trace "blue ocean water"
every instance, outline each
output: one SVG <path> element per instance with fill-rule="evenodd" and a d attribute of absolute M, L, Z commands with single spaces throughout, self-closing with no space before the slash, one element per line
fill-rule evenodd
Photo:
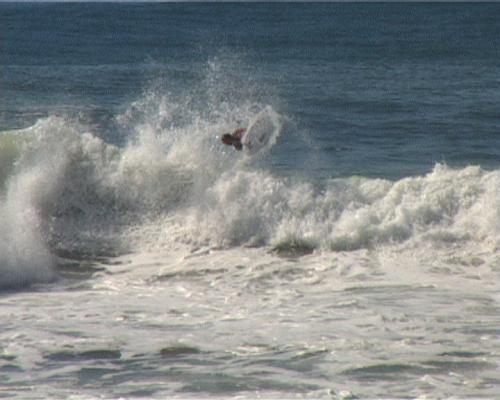
<path fill-rule="evenodd" d="M 85 117 L 105 123 L 135 100 L 151 85 L 159 85 L 171 95 L 198 98 L 200 109 L 223 102 L 241 103 L 244 96 L 250 101 L 271 103 L 291 121 L 287 130 L 299 132 L 299 139 L 306 135 L 308 140 L 306 144 L 289 134 L 276 152 L 277 166 L 285 170 L 293 169 L 297 159 L 307 158 L 299 166 L 310 165 L 311 157 L 317 158 L 312 173 L 324 177 L 357 175 L 395 178 L 429 172 L 438 161 L 453 166 L 480 165 L 490 169 L 498 166 L 499 43 L 498 4 L 314 4 L 274 4 L 2 4 L 2 95 L 0 123 L 2 130 L 30 126 L 41 116 L 70 111 L 86 113 Z M 216 95 L 207 98 L 206 79 L 219 79 Z M 210 62 L 216 63 L 220 76 L 207 78 Z M 293 163 L 288 162 L 290 152 L 294 152 Z"/>
<path fill-rule="evenodd" d="M 21 399 L 308 398 L 496 398 L 500 390 L 499 366 L 500 286 L 500 43 L 500 4 L 318 3 L 0 3 L 0 397 Z M 266 114 L 274 142 L 254 156 L 222 145 L 220 135 L 251 123 Z"/>

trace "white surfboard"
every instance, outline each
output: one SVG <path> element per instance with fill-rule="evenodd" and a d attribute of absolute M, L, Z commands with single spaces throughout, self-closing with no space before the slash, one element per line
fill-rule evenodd
<path fill-rule="evenodd" d="M 273 146 L 276 141 L 281 129 L 281 125 L 278 114 L 268 106 L 254 117 L 242 139 L 243 150 L 249 155 L 254 155 L 263 151 L 267 150 Z"/>

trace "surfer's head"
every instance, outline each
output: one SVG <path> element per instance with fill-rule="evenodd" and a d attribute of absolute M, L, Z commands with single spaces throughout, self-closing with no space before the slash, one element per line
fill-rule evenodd
<path fill-rule="evenodd" d="M 223 135 L 221 139 L 222 142 L 227 145 L 232 145 L 233 143 L 233 138 L 231 134 L 227 133 Z"/>

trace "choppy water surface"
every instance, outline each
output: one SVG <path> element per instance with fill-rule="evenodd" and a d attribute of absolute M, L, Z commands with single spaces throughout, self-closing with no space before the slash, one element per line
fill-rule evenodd
<path fill-rule="evenodd" d="M 0 397 L 25 399 L 166 398 L 496 398 L 500 389 L 500 290 L 500 182 L 497 105 L 500 82 L 497 5 L 313 4 L 0 4 L 0 30 L 4 36 L 0 102 Z M 221 145 L 220 134 L 250 123 L 263 110 L 275 116 L 276 144 L 253 158 Z"/>

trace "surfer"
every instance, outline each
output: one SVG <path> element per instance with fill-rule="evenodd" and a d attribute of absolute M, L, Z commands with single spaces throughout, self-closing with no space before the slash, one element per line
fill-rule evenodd
<path fill-rule="evenodd" d="M 241 151 L 243 146 L 241 141 L 242 137 L 246 130 L 245 128 L 237 128 L 232 134 L 228 133 L 224 134 L 221 139 L 222 143 L 226 144 L 224 145 L 234 146 L 236 150 Z"/>

